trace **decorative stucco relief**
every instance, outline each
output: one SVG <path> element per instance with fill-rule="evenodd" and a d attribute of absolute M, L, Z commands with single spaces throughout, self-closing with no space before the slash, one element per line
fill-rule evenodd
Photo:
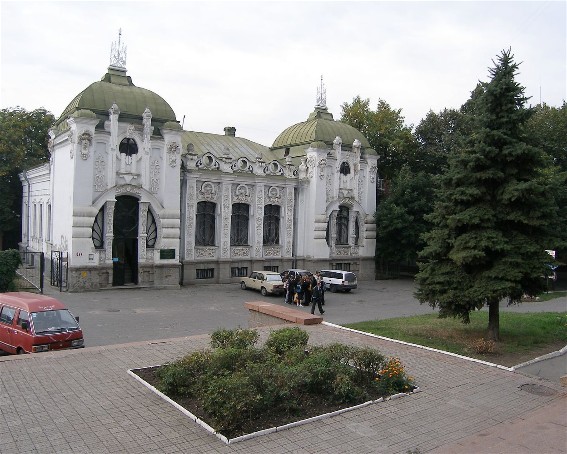
<path fill-rule="evenodd" d="M 196 247 L 195 250 L 195 258 L 215 258 L 216 256 L 216 252 L 217 248 L 215 247 Z"/>
<path fill-rule="evenodd" d="M 378 166 L 374 165 L 372 166 L 371 167 L 369 171 L 370 178 L 370 182 L 375 184 L 377 172 L 377 167 Z"/>
<path fill-rule="evenodd" d="M 276 245 L 272 246 L 265 246 L 263 247 L 263 251 L 264 257 L 281 257 L 281 247 Z"/>
<path fill-rule="evenodd" d="M 195 185 L 189 184 L 187 189 L 186 212 L 186 235 L 186 248 L 185 255 L 186 259 L 194 259 L 194 243 L 195 233 L 194 229 L 195 225 L 195 220 L 196 194 L 196 190 Z"/>
<path fill-rule="evenodd" d="M 117 186 L 115 190 L 115 191 L 117 195 L 122 194 L 133 194 L 140 195 L 141 191 L 140 187 L 132 185 L 127 184 L 125 185 Z"/>
<path fill-rule="evenodd" d="M 94 165 L 94 173 L 95 171 L 94 180 L 94 192 L 103 192 L 106 188 L 106 163 L 102 155 L 99 154 L 96 159 Z"/>
<path fill-rule="evenodd" d="M 154 194 L 159 193 L 160 171 L 160 163 L 158 159 L 154 159 L 150 164 L 150 192 Z"/>
<path fill-rule="evenodd" d="M 171 167 L 175 168 L 177 165 L 177 160 L 180 154 L 180 147 L 178 143 L 176 142 L 170 142 L 167 147 L 168 162 L 170 166 Z"/>
<path fill-rule="evenodd" d="M 231 257 L 236 258 L 245 258 L 250 257 L 250 247 L 246 246 L 233 246 L 235 247 L 231 247 Z"/>
<path fill-rule="evenodd" d="M 325 175 L 325 171 L 327 163 L 327 159 L 325 158 L 321 158 L 318 163 L 319 173 L 319 179 L 322 180 L 324 179 Z"/>
<path fill-rule="evenodd" d="M 265 197 L 266 203 L 271 204 L 280 204 L 281 202 L 281 191 L 280 187 L 272 186 L 268 188 L 267 187 Z"/>
<path fill-rule="evenodd" d="M 216 202 L 218 199 L 218 184 L 210 182 L 203 182 L 200 189 L 197 195 L 198 201 L 209 201 Z"/>
<path fill-rule="evenodd" d="M 255 222 L 256 236 L 255 257 L 262 257 L 263 235 L 263 227 L 264 205 L 264 190 L 263 185 L 259 185 L 257 189 L 256 200 L 256 211 Z"/>
<path fill-rule="evenodd" d="M 221 242 L 222 246 L 221 251 L 221 258 L 230 258 L 230 231 L 231 209 L 230 194 L 231 196 L 231 186 L 232 185 L 228 184 L 223 185 L 222 206 L 221 214 L 222 224 Z"/>
<path fill-rule="evenodd" d="M 316 160 L 315 156 L 311 155 L 307 158 L 306 166 L 307 164 L 308 172 L 308 178 L 311 179 L 313 178 L 314 174 Z"/>
<path fill-rule="evenodd" d="M 289 258 L 292 254 L 293 232 L 293 224 L 294 202 L 294 195 L 293 188 L 287 188 L 286 207 L 286 214 L 285 221 L 286 229 L 285 236 L 286 234 L 285 245 L 285 255 Z"/>
<path fill-rule="evenodd" d="M 247 185 L 243 184 L 233 185 L 234 189 L 232 196 L 233 201 L 237 203 L 251 203 L 251 196 L 250 189 Z"/>

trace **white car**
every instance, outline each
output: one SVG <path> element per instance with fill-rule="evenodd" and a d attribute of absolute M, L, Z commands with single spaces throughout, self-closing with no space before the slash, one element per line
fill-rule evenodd
<path fill-rule="evenodd" d="M 353 289 L 357 289 L 357 278 L 355 274 L 349 271 L 337 270 L 320 270 L 320 273 L 326 288 L 332 292 L 339 292 L 337 291 L 349 292 Z"/>
<path fill-rule="evenodd" d="M 285 293 L 284 284 L 279 273 L 268 271 L 252 271 L 249 277 L 242 278 L 240 285 L 242 289 L 249 289 L 259 290 L 263 296 L 270 294 L 281 295 Z"/>

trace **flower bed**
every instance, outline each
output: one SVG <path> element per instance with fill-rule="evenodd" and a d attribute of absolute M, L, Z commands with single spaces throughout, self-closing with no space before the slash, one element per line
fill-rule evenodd
<path fill-rule="evenodd" d="M 162 366 L 134 370 L 133 373 L 193 415 L 195 420 L 203 421 L 227 441 L 261 431 L 279 429 L 306 419 L 343 410 L 361 404 L 375 401 L 393 394 L 412 392 L 415 388 L 412 378 L 407 376 L 398 358 L 386 358 L 374 349 L 335 344 L 322 347 L 308 345 L 308 333 L 298 328 L 285 328 L 272 332 L 262 348 L 254 348 L 259 334 L 253 330 L 220 330 L 213 333 L 211 340 L 212 349 L 192 353 L 179 360 Z"/>

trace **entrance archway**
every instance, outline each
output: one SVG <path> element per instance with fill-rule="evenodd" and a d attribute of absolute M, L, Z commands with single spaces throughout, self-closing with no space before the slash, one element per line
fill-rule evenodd
<path fill-rule="evenodd" d="M 131 196 L 117 196 L 114 209 L 113 226 L 113 233 L 114 235 L 112 247 L 113 267 L 113 286 L 119 286 L 138 283 L 138 238 L 139 212 L 138 199 Z"/>

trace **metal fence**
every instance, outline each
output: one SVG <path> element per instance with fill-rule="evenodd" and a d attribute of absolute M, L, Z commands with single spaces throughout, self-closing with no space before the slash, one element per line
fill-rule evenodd
<path fill-rule="evenodd" d="M 63 251 L 52 251 L 51 253 L 50 272 L 51 276 L 50 281 L 51 285 L 59 288 L 60 291 L 67 290 L 68 288 L 68 253 Z"/>
<path fill-rule="evenodd" d="M 20 255 L 22 263 L 16 272 L 18 277 L 16 284 L 19 290 L 34 290 L 43 293 L 44 285 L 45 261 L 45 257 L 43 252 L 20 251 Z"/>

